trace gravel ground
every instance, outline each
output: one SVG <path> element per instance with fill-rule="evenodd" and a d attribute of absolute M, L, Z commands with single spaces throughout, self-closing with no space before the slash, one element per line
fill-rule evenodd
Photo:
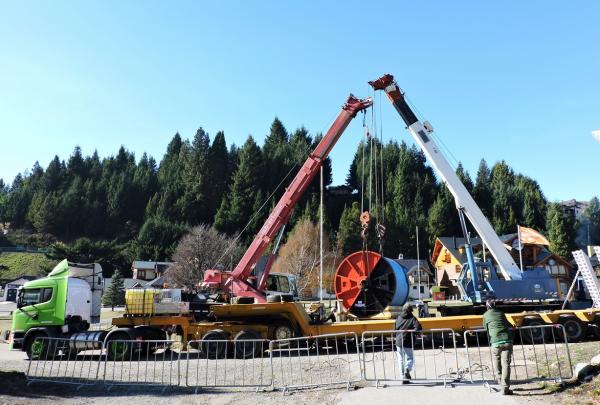
<path fill-rule="evenodd" d="M 107 380 L 126 381 L 131 378 L 162 384 L 170 380 L 175 384 L 179 378 L 179 386 L 162 390 L 163 386 L 138 388 L 115 386 L 108 390 L 100 385 L 82 388 L 78 391 L 75 386 L 36 381 L 27 387 L 24 375 L 29 364 L 23 352 L 9 352 L 7 344 L 0 344 L 0 403 L 38 403 L 43 402 L 80 403 L 120 403 L 134 401 L 148 403 L 185 403 L 236 404 L 243 403 L 278 404 L 282 403 L 313 404 L 361 403 L 367 392 L 372 403 L 383 403 L 384 399 L 398 398 L 397 393 L 410 394 L 410 405 L 421 403 L 464 404 L 464 395 L 484 398 L 487 405 L 517 403 L 538 403 L 535 397 L 553 394 L 538 384 L 519 386 L 520 395 L 514 403 L 477 385 L 456 385 L 455 389 L 429 386 L 391 387 L 385 389 L 365 388 L 374 382 L 359 382 L 348 393 L 345 388 L 295 390 L 284 395 L 281 391 L 254 392 L 251 388 L 236 388 L 233 392 L 211 388 L 196 394 L 193 387 L 197 385 L 208 387 L 222 385 L 270 385 L 272 377 L 276 386 L 299 385 L 339 381 L 345 378 L 359 380 L 362 363 L 357 354 L 340 349 L 341 354 L 336 356 L 330 348 L 322 347 L 318 354 L 313 351 L 309 358 L 300 348 L 282 348 L 272 359 L 274 372 L 271 377 L 271 359 L 267 357 L 244 360 L 230 358 L 225 362 L 204 359 L 193 353 L 188 360 L 176 361 L 177 353 L 164 355 L 159 351 L 157 361 L 111 362 L 106 363 Z M 467 352 L 463 347 L 455 352 L 450 349 L 437 346 L 432 349 L 416 351 L 413 375 L 416 379 L 452 379 L 465 372 L 470 359 L 475 381 L 492 378 L 488 347 Z M 517 376 L 548 375 L 548 370 L 556 373 L 559 367 L 566 372 L 564 347 L 558 345 L 559 357 L 554 356 L 553 347 L 547 347 L 551 356 L 546 356 L 542 346 L 515 347 L 515 368 Z M 51 366 L 53 373 L 71 376 L 104 375 L 104 361 L 98 366 L 99 355 L 90 355 L 83 361 L 37 363 L 38 369 L 31 369 L 30 374 L 46 375 Z M 398 375 L 397 358 L 393 351 L 372 351 L 365 356 L 365 376 L 370 380 L 393 378 Z M 390 381 L 382 383 L 388 386 L 399 385 Z"/>

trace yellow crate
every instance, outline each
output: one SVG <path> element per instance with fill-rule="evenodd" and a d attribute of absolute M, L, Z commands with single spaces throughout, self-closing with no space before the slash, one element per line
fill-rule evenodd
<path fill-rule="evenodd" d="M 160 290 L 150 289 L 128 289 L 125 294 L 126 310 L 127 314 L 141 315 L 154 313 L 154 305 L 160 294 Z"/>

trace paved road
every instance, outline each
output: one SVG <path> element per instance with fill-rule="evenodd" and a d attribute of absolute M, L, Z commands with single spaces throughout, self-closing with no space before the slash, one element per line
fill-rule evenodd
<path fill-rule="evenodd" d="M 460 405 L 471 404 L 494 405 L 514 405 L 523 403 L 519 399 L 519 395 L 511 396 L 503 396 L 496 392 L 490 392 L 482 386 L 463 386 L 452 388 L 446 388 L 439 386 L 408 386 L 396 387 L 377 388 L 369 387 L 354 391 L 346 392 L 339 394 L 337 404 L 342 405 L 381 405 L 399 404 L 422 405 Z"/>

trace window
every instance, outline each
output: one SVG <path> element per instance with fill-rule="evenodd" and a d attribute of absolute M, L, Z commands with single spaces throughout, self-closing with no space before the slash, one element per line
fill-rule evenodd
<path fill-rule="evenodd" d="M 22 295 L 19 301 L 19 306 L 27 306 L 37 304 L 40 302 L 41 289 L 25 289 L 22 291 Z"/>
<path fill-rule="evenodd" d="M 20 294 L 18 302 L 18 307 L 33 305 L 50 301 L 52 298 L 53 292 L 53 288 L 39 288 L 35 289 L 23 289 Z"/>
<path fill-rule="evenodd" d="M 287 293 L 291 292 L 290 289 L 290 284 L 288 278 L 284 276 L 269 275 L 267 282 L 267 290 L 280 292 Z"/>
<path fill-rule="evenodd" d="M 41 298 L 40 302 L 47 302 L 51 300 L 52 299 L 53 289 L 51 288 L 44 288 L 42 291 Z"/>

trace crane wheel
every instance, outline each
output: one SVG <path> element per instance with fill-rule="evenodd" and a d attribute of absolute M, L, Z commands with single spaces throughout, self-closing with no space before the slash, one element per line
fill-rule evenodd
<path fill-rule="evenodd" d="M 524 319 L 522 326 L 527 326 L 533 328 L 528 328 L 521 331 L 520 334 L 521 339 L 526 343 L 531 344 L 538 344 L 544 342 L 546 332 L 545 328 L 540 327 L 535 329 L 535 326 L 542 326 L 546 324 L 539 318 L 533 317 Z"/>
<path fill-rule="evenodd" d="M 260 357 L 265 350 L 264 343 L 260 338 L 260 335 L 256 332 L 252 330 L 243 330 L 238 332 L 234 338 L 234 357 L 244 359 Z"/>
<path fill-rule="evenodd" d="M 564 328 L 566 338 L 568 342 L 577 342 L 583 339 L 586 333 L 586 329 L 584 325 L 580 320 L 573 316 L 568 316 L 559 318 L 559 322 Z M 560 336 L 561 339 L 565 337 Z"/>
<path fill-rule="evenodd" d="M 199 347 L 200 354 L 205 358 L 212 359 L 217 359 L 225 357 L 227 350 L 227 336 L 224 331 L 219 329 L 215 329 L 207 332 L 202 338 Z"/>
<path fill-rule="evenodd" d="M 596 339 L 600 339 L 600 316 L 596 316 L 594 320 L 588 324 L 588 329 Z"/>

